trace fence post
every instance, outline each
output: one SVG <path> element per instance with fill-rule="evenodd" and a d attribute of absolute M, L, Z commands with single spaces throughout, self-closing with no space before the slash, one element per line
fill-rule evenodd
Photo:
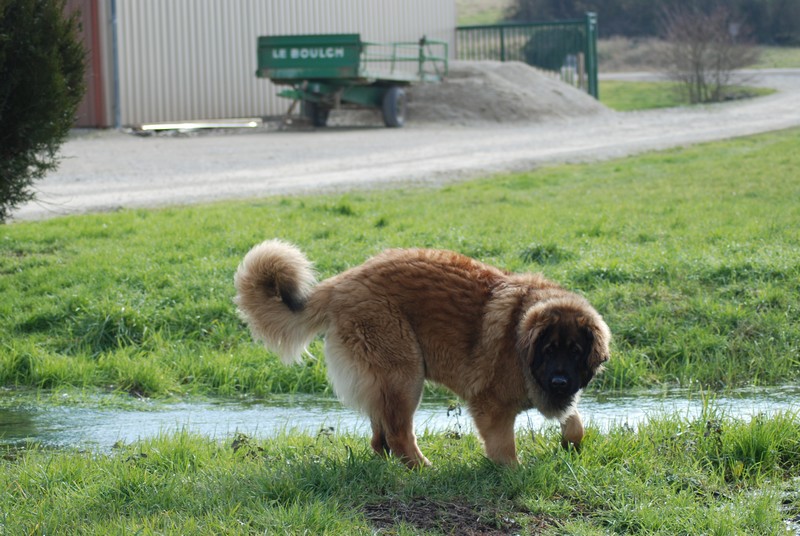
<path fill-rule="evenodd" d="M 505 55 L 506 57 L 505 50 L 505 30 L 503 26 L 500 26 L 500 59 L 501 63 L 506 61 Z"/>
<path fill-rule="evenodd" d="M 588 82 L 588 93 L 596 99 L 599 99 L 598 77 L 597 52 L 597 14 L 593 12 L 586 12 L 586 66 Z"/>

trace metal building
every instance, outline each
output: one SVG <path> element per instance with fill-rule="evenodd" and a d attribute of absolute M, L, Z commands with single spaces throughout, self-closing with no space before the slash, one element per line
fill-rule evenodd
<path fill-rule="evenodd" d="M 75 126 L 107 127 L 133 125 L 152 122 L 279 115 L 285 112 L 289 102 L 276 96 L 276 88 L 268 80 L 255 78 L 257 37 L 263 35 L 337 33 L 359 33 L 367 41 L 414 41 L 423 36 L 448 42 L 454 51 L 456 16 L 455 0 L 68 0 L 68 9 L 80 9 L 88 54 L 87 91 Z"/>

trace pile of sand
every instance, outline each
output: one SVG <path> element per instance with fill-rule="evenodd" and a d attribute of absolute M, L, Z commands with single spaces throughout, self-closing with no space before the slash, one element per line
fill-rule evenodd
<path fill-rule="evenodd" d="M 448 75 L 442 83 L 416 84 L 408 88 L 408 123 L 419 123 L 473 124 L 489 122 L 504 123 L 535 122 L 548 119 L 579 117 L 608 112 L 607 108 L 585 92 L 549 76 L 523 62 L 476 61 L 472 62 L 451 62 Z"/>

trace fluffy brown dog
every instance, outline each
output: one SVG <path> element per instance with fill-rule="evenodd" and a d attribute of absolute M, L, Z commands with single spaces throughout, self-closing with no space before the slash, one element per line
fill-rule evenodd
<path fill-rule="evenodd" d="M 514 424 L 517 414 L 531 407 L 561 422 L 563 442 L 578 445 L 583 437 L 583 425 L 576 407 L 580 393 L 609 357 L 610 332 L 604 321 L 585 299 L 538 275 L 511 274 L 453 252 L 437 250 L 389 250 L 352 269 L 317 284 L 310 261 L 294 246 L 275 239 L 256 246 L 246 255 L 235 276 L 236 304 L 254 336 L 288 363 L 299 361 L 306 346 L 318 333 L 324 333 L 328 373 L 336 394 L 344 403 L 364 412 L 370 419 L 373 433 L 371 445 L 377 453 L 392 453 L 411 467 L 430 464 L 418 447 L 413 428 L 413 416 L 421 398 L 425 378 L 447 386 L 467 403 L 490 459 L 503 464 L 517 463 Z"/>

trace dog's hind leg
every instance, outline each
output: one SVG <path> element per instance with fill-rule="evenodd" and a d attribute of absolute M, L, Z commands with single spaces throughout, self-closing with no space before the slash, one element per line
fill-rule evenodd
<path fill-rule="evenodd" d="M 514 427 L 516 413 L 503 408 L 492 408 L 482 404 L 471 403 L 470 408 L 476 427 L 484 443 L 486 455 L 490 460 L 503 465 L 514 465 L 518 464 L 515 441 Z"/>
<path fill-rule="evenodd" d="M 351 336 L 345 339 L 336 332 L 329 332 L 325 345 L 328 374 L 338 397 L 346 404 L 367 414 L 371 421 L 373 435 L 371 446 L 379 454 L 389 452 L 411 467 L 431 464 L 419 450 L 413 428 L 413 416 L 421 399 L 424 382 L 424 367 L 419 351 L 409 338 L 388 341 L 381 337 L 372 337 L 368 345 L 362 341 L 367 338 L 360 334 L 370 324 L 366 321 L 361 321 L 359 330 L 345 331 Z"/>
<path fill-rule="evenodd" d="M 373 435 L 371 442 L 371 446 L 376 453 L 384 456 L 390 453 L 390 449 L 386 439 L 386 436 L 380 421 L 373 418 L 371 420 L 371 424 Z"/>
<path fill-rule="evenodd" d="M 373 422 L 380 421 L 381 436 L 374 436 L 372 443 L 374 449 L 378 443 L 375 439 L 382 439 L 384 445 L 388 447 L 389 451 L 411 468 L 431 465 L 429 461 L 422 453 L 418 446 L 413 427 L 413 416 L 419 403 L 422 392 L 423 379 L 421 374 L 417 385 L 405 385 L 399 386 L 383 385 L 371 410 Z"/>

